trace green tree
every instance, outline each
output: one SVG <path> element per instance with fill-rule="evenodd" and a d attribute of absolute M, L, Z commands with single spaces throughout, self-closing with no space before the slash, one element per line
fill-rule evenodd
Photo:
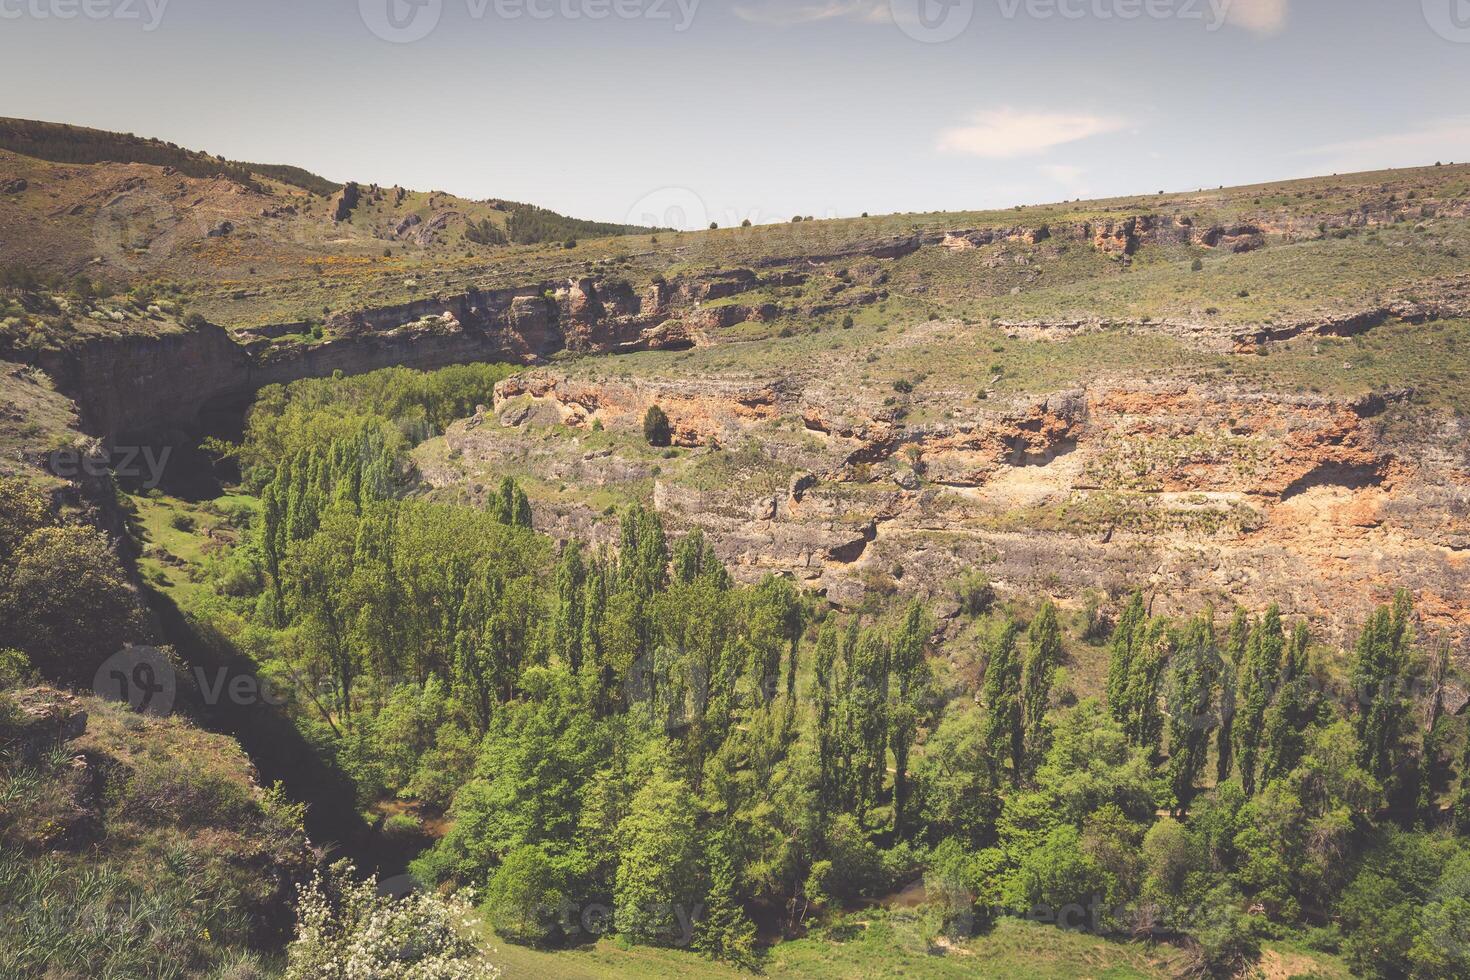
<path fill-rule="evenodd" d="M 1109 665 L 1106 681 L 1106 700 L 1114 718 L 1123 723 L 1131 713 L 1129 694 L 1130 680 L 1133 674 L 1133 662 L 1138 633 L 1146 618 L 1142 593 L 1135 590 L 1131 595 L 1120 616 L 1113 632 Z"/>
<path fill-rule="evenodd" d="M 999 809 L 997 759 L 987 751 L 985 714 L 971 705 L 946 714 L 926 744 L 926 750 L 915 769 L 915 781 L 923 820 L 934 840 L 957 840 L 969 849 L 978 849 L 992 842 Z"/>
<path fill-rule="evenodd" d="M 501 936 L 512 941 L 534 944 L 545 944 L 556 938 L 559 931 L 557 912 L 565 899 L 557 884 L 557 871 L 542 848 L 534 845 L 523 845 L 510 852 L 491 877 L 487 888 L 483 907 L 496 931 Z"/>
<path fill-rule="evenodd" d="M 1220 703 L 1219 726 L 1216 737 L 1217 765 L 1217 782 L 1222 783 L 1229 779 L 1234 767 L 1234 719 L 1237 708 L 1237 689 L 1239 672 L 1244 659 L 1248 641 L 1249 625 L 1245 611 L 1237 606 L 1232 617 L 1228 633 L 1226 662 L 1222 667 L 1220 682 Z"/>
<path fill-rule="evenodd" d="M 928 664 L 924 654 L 926 642 L 932 628 L 921 604 L 916 601 L 911 603 L 893 641 L 890 668 L 889 744 L 894 756 L 894 814 L 895 836 L 904 839 L 909 805 L 909 757 L 929 690 L 930 676 Z M 794 686 L 787 692 L 794 693 Z"/>
<path fill-rule="evenodd" d="M 1391 607 L 1381 607 L 1372 614 L 1359 635 L 1352 658 L 1352 685 L 1357 697 L 1356 733 L 1360 744 L 1359 763 L 1383 783 L 1391 798 L 1403 787 L 1405 771 L 1411 748 L 1406 742 L 1413 715 L 1406 682 L 1411 661 L 1412 633 L 1411 628 L 1412 604 L 1408 593 L 1400 591 Z"/>
<path fill-rule="evenodd" d="M 1062 654 L 1061 636 L 1053 603 L 1047 599 L 1029 627 L 1023 686 L 1023 715 L 1025 750 L 1028 761 L 1027 772 L 1033 771 L 1047 751 L 1045 722 L 1054 676 Z"/>
<path fill-rule="evenodd" d="M 1272 699 L 1281 669 L 1284 639 L 1279 609 L 1274 603 L 1267 611 L 1264 618 L 1253 626 L 1248 637 L 1237 689 L 1238 704 L 1233 729 L 1233 739 L 1241 784 L 1247 796 L 1254 795 L 1257 785 L 1262 732 L 1266 713 Z"/>
<path fill-rule="evenodd" d="M 654 770 L 633 797 L 628 812 L 618 827 L 619 862 L 615 882 L 615 919 L 618 932 L 634 941 L 658 945 L 683 945 L 689 941 L 688 931 L 704 891 L 696 824 L 697 802 L 685 783 L 660 768 Z"/>
<path fill-rule="evenodd" d="M 1182 815 L 1188 808 L 1206 764 L 1212 735 L 1219 720 L 1214 703 L 1215 688 L 1224 667 L 1215 643 L 1212 616 L 1198 616 L 1190 622 L 1170 661 L 1167 694 L 1169 713 L 1169 776 L 1177 813 Z"/>
<path fill-rule="evenodd" d="M 63 683 L 89 686 L 101 661 L 130 642 L 141 641 L 147 634 L 139 602 L 102 533 L 80 526 L 46 526 L 31 530 L 10 553 L 0 559 L 0 648 L 23 650 L 43 677 Z M 7 534 L 23 529 L 24 522 L 16 519 Z"/>
<path fill-rule="evenodd" d="M 1275 696 L 1266 713 L 1262 738 L 1262 762 L 1261 779 L 1263 783 L 1284 776 L 1297 766 L 1305 750 L 1305 733 L 1315 714 L 1309 687 L 1308 664 L 1309 637 L 1305 624 L 1297 624 L 1285 648 Z"/>
<path fill-rule="evenodd" d="M 711 837 L 706 850 L 710 879 L 710 886 L 703 914 L 695 935 L 694 944 L 696 949 L 715 959 L 728 961 L 740 965 L 749 965 L 753 960 L 756 935 L 755 927 L 744 910 L 739 894 L 737 873 L 725 835 L 717 833 Z"/>
<path fill-rule="evenodd" d="M 670 445 L 672 437 L 672 430 L 670 422 L 666 414 L 657 404 L 648 407 L 643 420 L 643 435 L 650 446 L 665 447 Z"/>
<path fill-rule="evenodd" d="M 1019 785 L 1024 766 L 1024 737 L 1022 695 L 1022 668 L 1017 649 L 1019 623 L 1008 617 L 992 643 L 984 682 L 984 699 L 988 714 L 986 740 L 989 752 L 997 759 L 1008 759 L 1011 763 L 1010 779 L 1013 785 Z"/>

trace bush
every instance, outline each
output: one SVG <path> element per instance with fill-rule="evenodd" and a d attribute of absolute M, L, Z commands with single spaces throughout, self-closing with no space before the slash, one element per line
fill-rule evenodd
<path fill-rule="evenodd" d="M 383 833 L 389 837 L 404 838 L 416 836 L 421 832 L 421 825 L 417 819 L 405 813 L 395 813 L 386 819 L 383 826 Z"/>
<path fill-rule="evenodd" d="M 29 658 L 19 650 L 9 649 L 0 649 L 0 689 L 17 686 L 29 677 L 32 670 Z"/>
<path fill-rule="evenodd" d="M 500 969 L 483 959 L 481 949 L 462 935 L 467 910 L 462 903 L 425 893 L 415 893 L 398 900 L 378 895 L 376 878 L 357 881 L 351 863 L 342 860 L 301 889 L 295 938 L 289 948 L 285 980 L 320 980 L 327 977 L 393 978 L 397 980 L 498 980 Z"/>
<path fill-rule="evenodd" d="M 556 939 L 560 931 L 555 912 L 564 901 L 555 870 L 540 846 L 526 845 L 511 851 L 490 881 L 482 908 L 498 934 L 512 941 L 534 944 L 545 944 Z"/>
<path fill-rule="evenodd" d="M 994 600 L 994 591 L 988 576 L 977 570 L 971 570 L 960 579 L 956 587 L 956 598 L 960 605 L 962 612 L 971 617 L 979 616 L 986 611 Z"/>
<path fill-rule="evenodd" d="M 670 445 L 672 437 L 672 429 L 668 418 L 661 408 L 655 404 L 648 408 L 643 420 L 643 435 L 650 446 L 665 447 Z"/>

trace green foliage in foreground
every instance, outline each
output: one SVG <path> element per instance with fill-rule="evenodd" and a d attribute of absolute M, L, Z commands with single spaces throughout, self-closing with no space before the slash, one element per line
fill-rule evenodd
<path fill-rule="evenodd" d="M 464 935 L 470 929 L 469 910 L 463 902 L 417 891 L 400 899 L 380 895 L 376 878 L 358 880 L 349 862 L 338 862 L 300 891 L 296 936 L 290 947 L 284 980 L 352 980 L 378 978 L 401 980 L 496 980 L 502 972 L 482 955 L 484 950 Z"/>
<path fill-rule="evenodd" d="M 304 874 L 307 857 L 301 809 L 275 789 L 261 793 L 251 784 L 251 765 L 231 739 L 199 731 L 180 719 L 138 717 L 125 706 L 86 697 L 79 706 L 88 713 L 87 733 L 74 743 L 43 746 L 40 756 L 26 762 L 9 752 L 4 714 L 13 694 L 0 690 L 0 976 L 15 978 L 231 977 L 240 980 L 265 975 L 262 948 L 281 944 L 278 901 L 296 875 Z"/>
<path fill-rule="evenodd" d="M 212 567 L 214 587 L 192 609 L 296 696 L 290 710 L 313 744 L 357 783 L 361 806 L 391 795 L 449 809 L 450 829 L 413 867 L 425 884 L 475 887 L 502 937 L 541 946 L 582 946 L 610 932 L 626 943 L 691 948 L 741 964 L 779 959 L 754 949 L 755 925 L 788 935 L 838 926 L 855 910 L 921 882 L 928 944 L 960 945 L 1018 919 L 1171 943 L 1190 970 L 1226 976 L 1254 959 L 1264 940 L 1285 935 L 1335 951 L 1365 975 L 1452 976 L 1470 969 L 1460 937 L 1467 845 L 1450 827 L 1464 725 L 1438 714 L 1428 734 L 1415 724 L 1413 686 L 1444 673 L 1419 652 L 1408 599 L 1370 615 L 1350 660 L 1350 688 L 1300 628 L 1272 609 L 1255 619 L 1239 613 L 1222 630 L 1209 612 L 1184 622 L 1151 616 L 1141 596 L 1126 601 L 1112 631 L 1106 699 L 1075 699 L 1054 680 L 1064 646 L 1054 610 L 1001 609 L 981 641 L 988 670 L 980 690 L 949 691 L 931 667 L 932 625 L 922 606 L 846 620 L 812 603 L 781 577 L 737 586 L 698 533 L 671 541 L 657 513 L 634 507 L 624 514 L 616 548 L 553 543 L 535 532 L 513 480 L 482 510 L 414 500 L 403 432 L 365 389 L 348 425 L 339 400 L 323 396 L 314 410 L 292 387 L 256 409 L 241 457 L 255 461 L 264 499 L 245 539 Z M 436 396 L 405 403 L 431 420 L 444 410 Z M 404 377 L 403 392 L 441 391 L 438 380 Z M 17 504 L 0 529 L 27 521 Z"/>
<path fill-rule="evenodd" d="M 1145 936 L 1179 945 L 1196 971 L 1226 974 L 1249 962 L 1271 935 L 1298 934 L 1343 953 L 1359 970 L 1387 975 L 1381 938 L 1421 976 L 1439 975 L 1457 947 L 1427 940 L 1450 926 L 1462 845 L 1437 804 L 1454 781 L 1447 759 L 1460 731 L 1427 741 L 1414 732 L 1405 691 L 1424 671 L 1406 601 L 1371 616 L 1350 663 L 1358 694 L 1334 688 L 1305 631 L 1271 610 L 1257 620 L 1237 615 L 1222 629 L 1208 613 L 1182 623 L 1149 615 L 1141 596 L 1126 601 L 1111 635 L 1107 699 L 1072 702 L 1052 683 L 1063 651 L 1056 612 L 1046 605 L 1031 620 L 1001 615 L 982 652 L 989 666 L 980 696 L 951 699 L 929 669 L 930 623 L 918 605 L 888 617 L 839 620 L 777 578 L 738 587 L 698 534 L 670 542 L 657 514 L 634 507 L 625 515 L 617 550 L 552 545 L 531 531 L 513 481 L 506 481 L 486 512 L 401 499 L 411 477 L 371 416 L 325 440 L 307 410 L 285 425 L 260 407 L 252 431 L 307 448 L 274 464 L 262 520 L 230 558 L 250 585 L 216 611 L 279 678 L 309 677 L 315 697 L 298 705 L 300 722 L 358 783 L 363 801 L 398 794 L 449 807 L 450 831 L 414 865 L 423 881 L 477 887 L 502 937 L 541 946 L 580 945 L 610 931 L 628 942 L 692 948 L 736 962 L 755 962 L 754 925 L 799 932 L 922 879 L 936 940 L 960 942 L 1016 915 L 1109 935 Z M 1436 852 L 1449 877 L 1393 878 L 1404 840 Z M 1400 921 L 1382 938 L 1362 914 L 1365 890 L 1402 897 Z"/>

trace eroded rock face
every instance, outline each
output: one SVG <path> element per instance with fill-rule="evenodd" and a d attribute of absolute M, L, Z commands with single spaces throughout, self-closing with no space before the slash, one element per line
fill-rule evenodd
<path fill-rule="evenodd" d="M 1470 638 L 1470 452 L 1465 421 L 1446 417 L 1426 425 L 1423 411 L 1380 396 L 1353 402 L 1163 384 L 1114 384 L 999 404 L 943 424 L 908 427 L 811 381 L 785 377 L 770 382 L 585 380 L 544 369 L 505 380 L 497 389 L 495 425 L 455 426 L 447 438 L 453 452 L 494 472 L 508 463 L 552 482 L 603 487 L 652 480 L 653 501 L 672 530 L 702 527 L 737 578 L 784 571 L 842 605 L 854 605 L 873 589 L 941 597 L 958 574 L 979 567 L 1004 592 L 1080 601 L 1090 589 L 1116 595 L 1136 586 L 1151 591 L 1158 612 L 1191 613 L 1209 602 L 1260 610 L 1272 602 L 1311 621 L 1325 638 L 1347 641 L 1367 610 L 1401 586 L 1413 590 L 1427 626 L 1455 637 Z M 693 448 L 689 469 L 625 462 L 612 449 L 590 456 L 570 447 L 594 424 L 635 437 L 644 411 L 655 402 L 668 414 L 678 445 Z M 574 501 L 536 509 L 536 521 L 547 531 L 611 541 L 614 517 Z M 753 444 L 736 478 L 713 483 L 690 475 L 719 455 Z M 466 478 L 457 466 L 426 472 L 430 484 L 450 488 Z M 568 440 L 526 437 L 537 426 L 565 430 Z"/>
<path fill-rule="evenodd" d="M 34 765 L 49 749 L 81 737 L 87 730 L 88 715 L 77 696 L 45 686 L 16 692 L 10 696 L 15 709 L 15 719 L 0 723 L 0 743 L 21 765 Z"/>

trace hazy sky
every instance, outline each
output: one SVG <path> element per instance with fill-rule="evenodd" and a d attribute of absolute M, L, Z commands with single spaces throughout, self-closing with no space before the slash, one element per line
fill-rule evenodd
<path fill-rule="evenodd" d="M 1176 190 L 1347 170 L 1470 159 L 1470 0 L 0 0 L 0 113 L 137 132 L 240 159 L 298 164 L 330 177 L 533 202 L 582 217 L 621 220 L 683 209 L 688 223 L 784 220 L 794 213 L 820 215 L 1001 206 L 1107 194 Z"/>

